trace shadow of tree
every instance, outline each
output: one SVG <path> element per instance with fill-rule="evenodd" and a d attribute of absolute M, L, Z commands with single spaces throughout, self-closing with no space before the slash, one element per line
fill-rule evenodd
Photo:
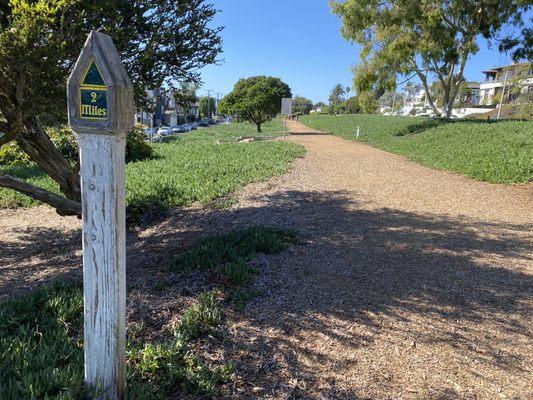
<path fill-rule="evenodd" d="M 174 275 L 167 271 L 168 259 L 200 237 L 256 225 L 293 229 L 299 233 L 303 243 L 275 256 L 261 256 L 253 262 L 261 271 L 253 288 L 266 294 L 253 300 L 241 314 L 228 311 L 233 344 L 226 347 L 226 357 L 237 360 L 238 398 L 258 398 L 249 382 L 264 389 L 262 398 L 319 398 L 320 393 L 329 398 L 462 398 L 473 393 L 488 397 L 500 390 L 511 395 L 525 395 L 531 362 L 531 323 L 533 280 L 530 270 L 533 257 L 531 226 L 470 219 L 466 217 L 407 212 L 357 203 L 355 193 L 290 191 L 252 199 L 252 205 L 221 210 L 187 208 L 171 211 L 169 218 L 159 225 L 131 231 L 128 235 L 128 280 L 143 284 L 142 290 L 129 297 L 149 299 L 143 303 L 162 325 L 177 317 L 168 311 L 183 291 L 198 292 L 211 284 L 206 280 Z M 2 243 L 0 260 L 7 265 L 2 271 L 20 269 L 19 249 L 23 246 L 32 251 L 29 257 L 40 256 L 40 267 L 62 269 L 69 259 L 60 256 L 79 246 L 79 231 L 64 238 L 51 253 L 46 239 L 52 235 L 44 229 L 20 235 L 16 244 Z M 173 286 L 161 292 L 155 289 L 157 283 L 171 281 Z M 0 291 L 8 293 L 14 282 L 2 284 Z"/>

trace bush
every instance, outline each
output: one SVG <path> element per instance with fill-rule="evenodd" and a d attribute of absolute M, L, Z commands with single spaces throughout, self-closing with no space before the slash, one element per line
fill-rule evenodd
<path fill-rule="evenodd" d="M 144 130 L 141 125 L 136 125 L 133 130 L 128 133 L 126 139 L 126 163 L 145 160 L 152 158 L 154 153 L 153 149 L 146 141 L 146 136 Z"/>
<path fill-rule="evenodd" d="M 26 164 L 29 162 L 29 158 L 27 154 L 14 142 L 10 142 L 1 146 L 0 147 L 0 165 L 11 166 L 17 166 Z"/>
<path fill-rule="evenodd" d="M 67 126 L 63 126 L 61 127 L 55 127 L 47 129 L 47 133 L 58 149 L 72 164 L 78 161 L 78 146 L 76 140 L 75 135 L 71 128 Z"/>

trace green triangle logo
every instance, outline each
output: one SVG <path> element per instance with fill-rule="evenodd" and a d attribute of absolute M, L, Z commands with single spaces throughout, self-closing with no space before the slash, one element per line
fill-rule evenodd
<path fill-rule="evenodd" d="M 104 87 L 106 86 L 99 69 L 95 63 L 96 62 L 92 61 L 87 70 L 85 74 L 85 76 L 82 82 L 82 85 L 95 86 L 99 86 Z"/>

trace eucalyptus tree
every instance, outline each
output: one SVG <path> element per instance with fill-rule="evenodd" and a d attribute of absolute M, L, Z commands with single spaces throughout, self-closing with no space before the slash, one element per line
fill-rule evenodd
<path fill-rule="evenodd" d="M 359 95 L 362 108 L 366 100 L 379 98 L 379 95 L 369 95 L 369 93 L 382 92 L 395 89 L 397 74 L 418 76 L 424 87 L 429 104 L 437 115 L 451 116 L 453 104 L 459 91 L 468 58 L 479 51 L 478 38 L 494 39 L 506 25 L 523 26 L 522 16 L 527 9 L 531 8 L 531 2 L 527 0 L 517 1 L 510 0 L 490 1 L 476 0 L 420 0 L 416 1 L 394 0 L 385 1 L 377 0 L 339 0 L 331 2 L 333 11 L 342 18 L 342 34 L 348 40 L 358 43 L 362 46 L 360 66 L 355 70 L 355 87 Z M 443 110 L 438 109 L 430 92 L 430 79 L 435 77 L 442 90 Z"/>
<path fill-rule="evenodd" d="M 66 79 L 90 30 L 102 30 L 112 37 L 134 82 L 137 105 L 141 108 L 146 98 L 146 90 L 163 87 L 170 91 L 179 89 L 180 82 L 200 83 L 199 68 L 216 62 L 222 46 L 220 32 L 222 27 L 211 27 L 217 9 L 203 0 L 26 0 L 3 1 L 0 6 L 0 145 L 14 141 L 59 185 L 64 205 L 80 202 L 79 166 L 70 164 L 49 138 L 43 127 L 48 125 L 64 123 L 66 118 Z M 53 205 L 60 214 L 72 214 L 73 207 L 63 207 L 61 199 L 54 198 L 54 202 L 49 201 L 52 194 L 0 172 L 0 186 L 11 188 Z"/>

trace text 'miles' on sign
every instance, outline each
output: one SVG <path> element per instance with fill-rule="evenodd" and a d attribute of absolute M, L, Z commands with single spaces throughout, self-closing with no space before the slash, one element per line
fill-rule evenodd
<path fill-rule="evenodd" d="M 92 60 L 87 70 L 80 86 L 80 117 L 84 119 L 93 120 L 99 120 L 103 121 L 107 120 L 107 89 L 101 73 L 96 63 Z"/>

